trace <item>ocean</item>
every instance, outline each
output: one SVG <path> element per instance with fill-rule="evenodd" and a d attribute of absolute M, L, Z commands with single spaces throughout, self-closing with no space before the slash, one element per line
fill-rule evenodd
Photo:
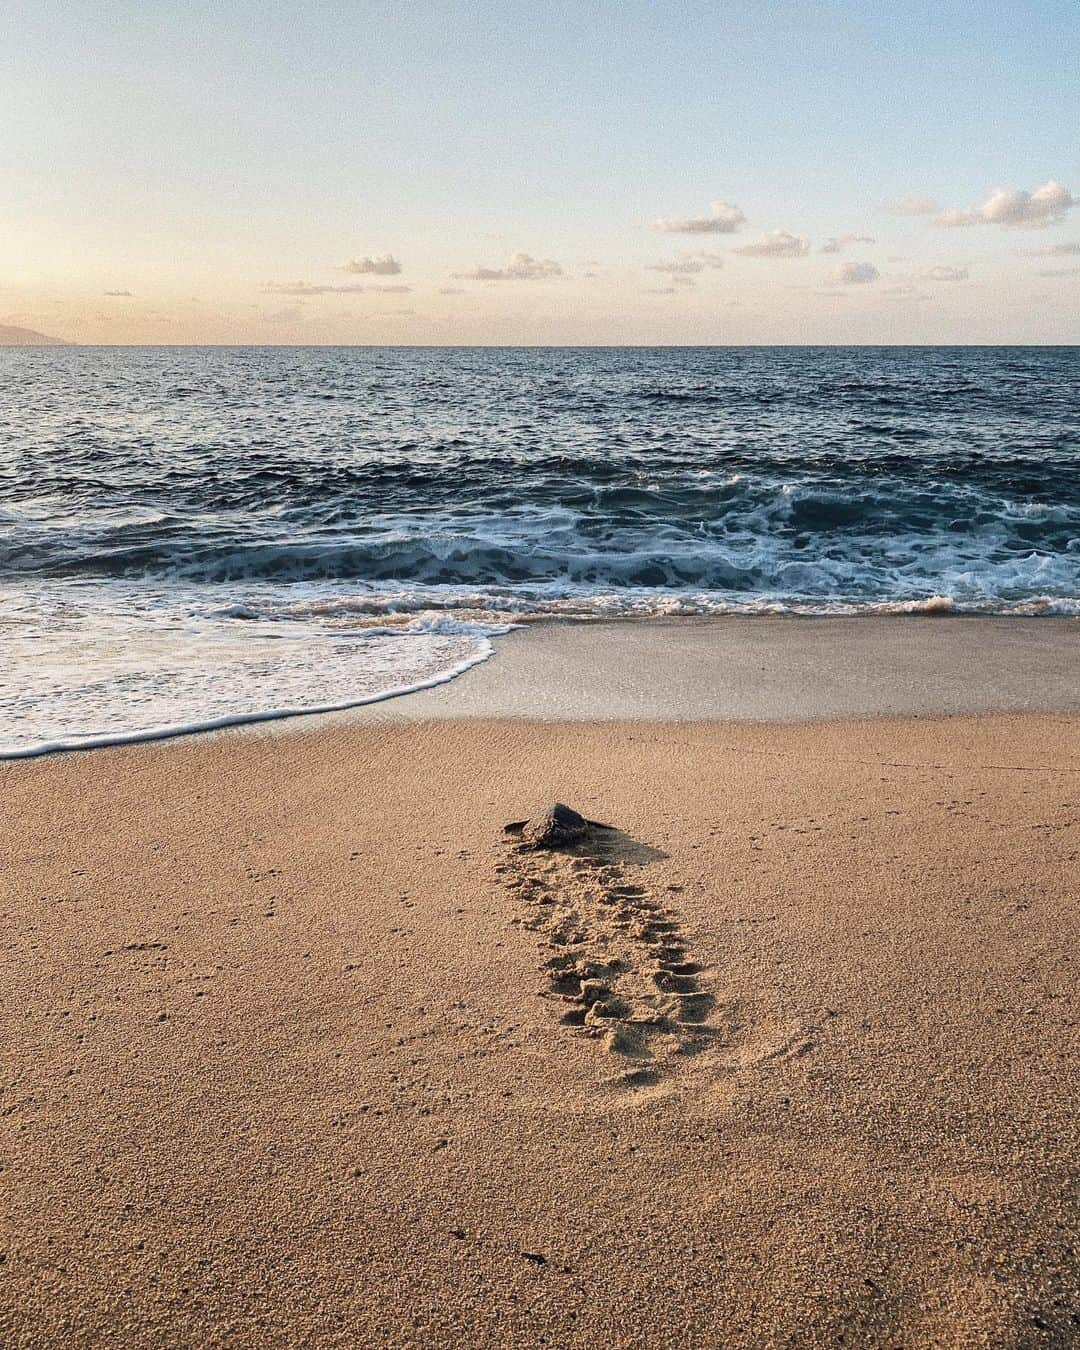
<path fill-rule="evenodd" d="M 491 655 L 501 633 L 537 619 L 765 614 L 1080 614 L 1080 348 L 688 348 L 684 349 L 70 348 L 0 350 L 0 757 L 122 741 L 303 711 L 344 707 L 447 681 Z"/>

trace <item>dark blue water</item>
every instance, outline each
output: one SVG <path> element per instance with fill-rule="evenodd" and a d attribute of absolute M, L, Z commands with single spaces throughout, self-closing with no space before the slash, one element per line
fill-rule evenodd
<path fill-rule="evenodd" d="M 993 612 L 1080 612 L 1080 348 L 440 349 L 59 349 L 0 351 L 0 621 L 17 614 L 22 654 L 56 648 L 49 633 L 76 633 L 84 661 L 95 633 L 124 631 L 126 644 L 182 629 L 209 667 L 245 624 L 245 645 L 264 633 L 304 644 L 394 625 L 399 649 L 407 633 L 456 639 L 453 655 L 509 619 L 533 613 L 887 612 L 922 608 Z M 315 692 L 322 702 L 349 701 L 336 666 Z M 144 693 L 159 714 L 161 691 Z"/>
<path fill-rule="evenodd" d="M 1080 586 L 1080 349 L 816 349 L 462 350 L 353 349 L 37 349 L 0 353 L 0 448 L 0 576 L 168 578 L 232 582 L 314 580 L 503 588 L 543 584 L 545 595 L 625 588 L 708 591 L 735 601 L 878 603 L 944 594 L 986 608 L 1044 596 L 1072 600 Z"/>

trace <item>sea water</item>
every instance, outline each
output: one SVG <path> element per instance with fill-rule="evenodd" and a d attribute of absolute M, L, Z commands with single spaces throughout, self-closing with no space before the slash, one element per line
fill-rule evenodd
<path fill-rule="evenodd" d="M 361 703 L 446 681 L 491 655 L 497 636 L 534 619 L 674 615 L 979 613 L 1080 614 L 1080 348 L 687 348 L 683 349 L 71 348 L 0 350 L 0 754 L 10 756 Z"/>

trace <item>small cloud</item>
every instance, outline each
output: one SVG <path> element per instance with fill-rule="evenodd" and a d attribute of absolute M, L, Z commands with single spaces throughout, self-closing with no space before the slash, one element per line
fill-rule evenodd
<path fill-rule="evenodd" d="M 133 298 L 134 293 L 128 290 L 106 290 L 103 294 L 107 297 L 120 298 Z"/>
<path fill-rule="evenodd" d="M 740 246 L 733 251 L 743 256 L 773 259 L 799 258 L 807 256 L 809 250 L 809 242 L 804 236 L 797 236 L 785 230 L 775 230 L 758 241 Z"/>
<path fill-rule="evenodd" d="M 300 281 L 284 283 L 266 283 L 262 289 L 264 294 L 304 297 L 311 297 L 329 294 L 362 294 L 366 288 L 360 285 L 336 286 L 313 285 Z"/>
<path fill-rule="evenodd" d="M 936 282 L 957 282 L 969 279 L 969 270 L 966 268 L 938 265 L 922 275 L 924 280 Z"/>
<path fill-rule="evenodd" d="M 646 265 L 646 270 L 653 271 L 668 275 L 674 279 L 681 278 L 685 280 L 699 274 L 707 269 L 721 269 L 724 264 L 723 255 L 713 252 L 701 252 L 683 255 L 676 259 L 663 261 L 658 263 Z"/>
<path fill-rule="evenodd" d="M 741 209 L 733 204 L 718 200 L 710 204 L 710 215 L 690 218 L 663 218 L 655 221 L 652 227 L 656 231 L 666 233 L 701 234 L 725 234 L 734 233 L 747 220 Z"/>
<path fill-rule="evenodd" d="M 438 294 L 443 295 L 460 295 L 466 293 L 464 288 L 451 286 L 446 286 L 438 289 Z"/>
<path fill-rule="evenodd" d="M 1063 221 L 1065 212 L 1079 204 L 1068 189 L 1054 180 L 1050 180 L 1032 192 L 1016 189 L 995 189 L 979 207 L 968 210 L 949 210 L 938 216 L 935 223 L 946 228 L 964 227 L 981 224 L 995 224 L 1007 229 L 1021 229 L 1042 228 Z"/>
<path fill-rule="evenodd" d="M 698 274 L 704 270 L 704 263 L 696 259 L 689 258 L 673 261 L 669 261 L 647 265 L 645 270 L 667 274 L 673 277 L 678 276 L 688 276 Z"/>
<path fill-rule="evenodd" d="M 938 202 L 928 197 L 915 195 L 901 197 L 893 202 L 890 209 L 896 214 L 905 215 L 934 215 L 939 213 L 942 209 Z"/>
<path fill-rule="evenodd" d="M 300 281 L 287 283 L 267 283 L 263 288 L 263 294 L 302 297 L 314 297 L 328 295 L 352 295 L 368 293 L 389 294 L 400 294 L 410 292 L 412 288 L 407 285 L 380 285 L 367 287 L 359 284 L 340 285 L 313 285 Z"/>
<path fill-rule="evenodd" d="M 526 253 L 520 252 L 514 255 L 506 267 L 495 269 L 479 266 L 470 272 L 452 274 L 455 279 L 466 280 L 503 281 L 540 280 L 564 275 L 560 264 L 550 259 L 538 259 Z"/>
<path fill-rule="evenodd" d="M 1030 251 L 1022 255 L 1029 257 L 1063 257 L 1080 256 L 1080 242 L 1060 242 L 1053 244 L 1045 245 L 1038 249 Z"/>
<path fill-rule="evenodd" d="M 1061 268 L 1040 270 L 1039 275 L 1043 277 L 1063 277 L 1076 276 L 1080 275 L 1080 266 Z"/>
<path fill-rule="evenodd" d="M 876 266 L 869 262 L 862 262 L 850 261 L 842 264 L 834 273 L 834 278 L 837 283 L 844 285 L 864 284 L 871 283 L 879 279 L 879 272 Z"/>
<path fill-rule="evenodd" d="M 673 286 L 668 287 L 654 288 L 645 288 L 642 293 L 650 295 L 674 295 L 677 289 Z"/>
<path fill-rule="evenodd" d="M 871 245 L 876 244 L 876 238 L 858 234 L 848 234 L 843 236 L 830 238 L 820 249 L 821 254 L 835 254 L 839 253 L 852 244 L 859 243 Z"/>
<path fill-rule="evenodd" d="M 355 258 L 341 266 L 340 270 L 350 274 L 365 275 L 391 276 L 400 274 L 402 270 L 401 263 L 389 254 L 378 257 L 371 257 Z"/>
<path fill-rule="evenodd" d="M 303 311 L 298 307 L 290 307 L 274 311 L 262 311 L 261 316 L 265 322 L 275 324 L 290 324 L 303 320 Z"/>

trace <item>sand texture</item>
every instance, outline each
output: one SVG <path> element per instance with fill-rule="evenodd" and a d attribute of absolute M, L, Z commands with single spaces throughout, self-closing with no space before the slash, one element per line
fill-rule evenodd
<path fill-rule="evenodd" d="M 1076 904 L 1080 875 L 1080 716 L 1063 713 L 785 726 L 485 719 L 368 723 L 182 741 L 0 765 L 0 1344 L 15 1346 L 1064 1346 L 1078 1343 Z M 567 853 L 520 852 L 502 827 L 555 798 L 613 826 Z"/>

